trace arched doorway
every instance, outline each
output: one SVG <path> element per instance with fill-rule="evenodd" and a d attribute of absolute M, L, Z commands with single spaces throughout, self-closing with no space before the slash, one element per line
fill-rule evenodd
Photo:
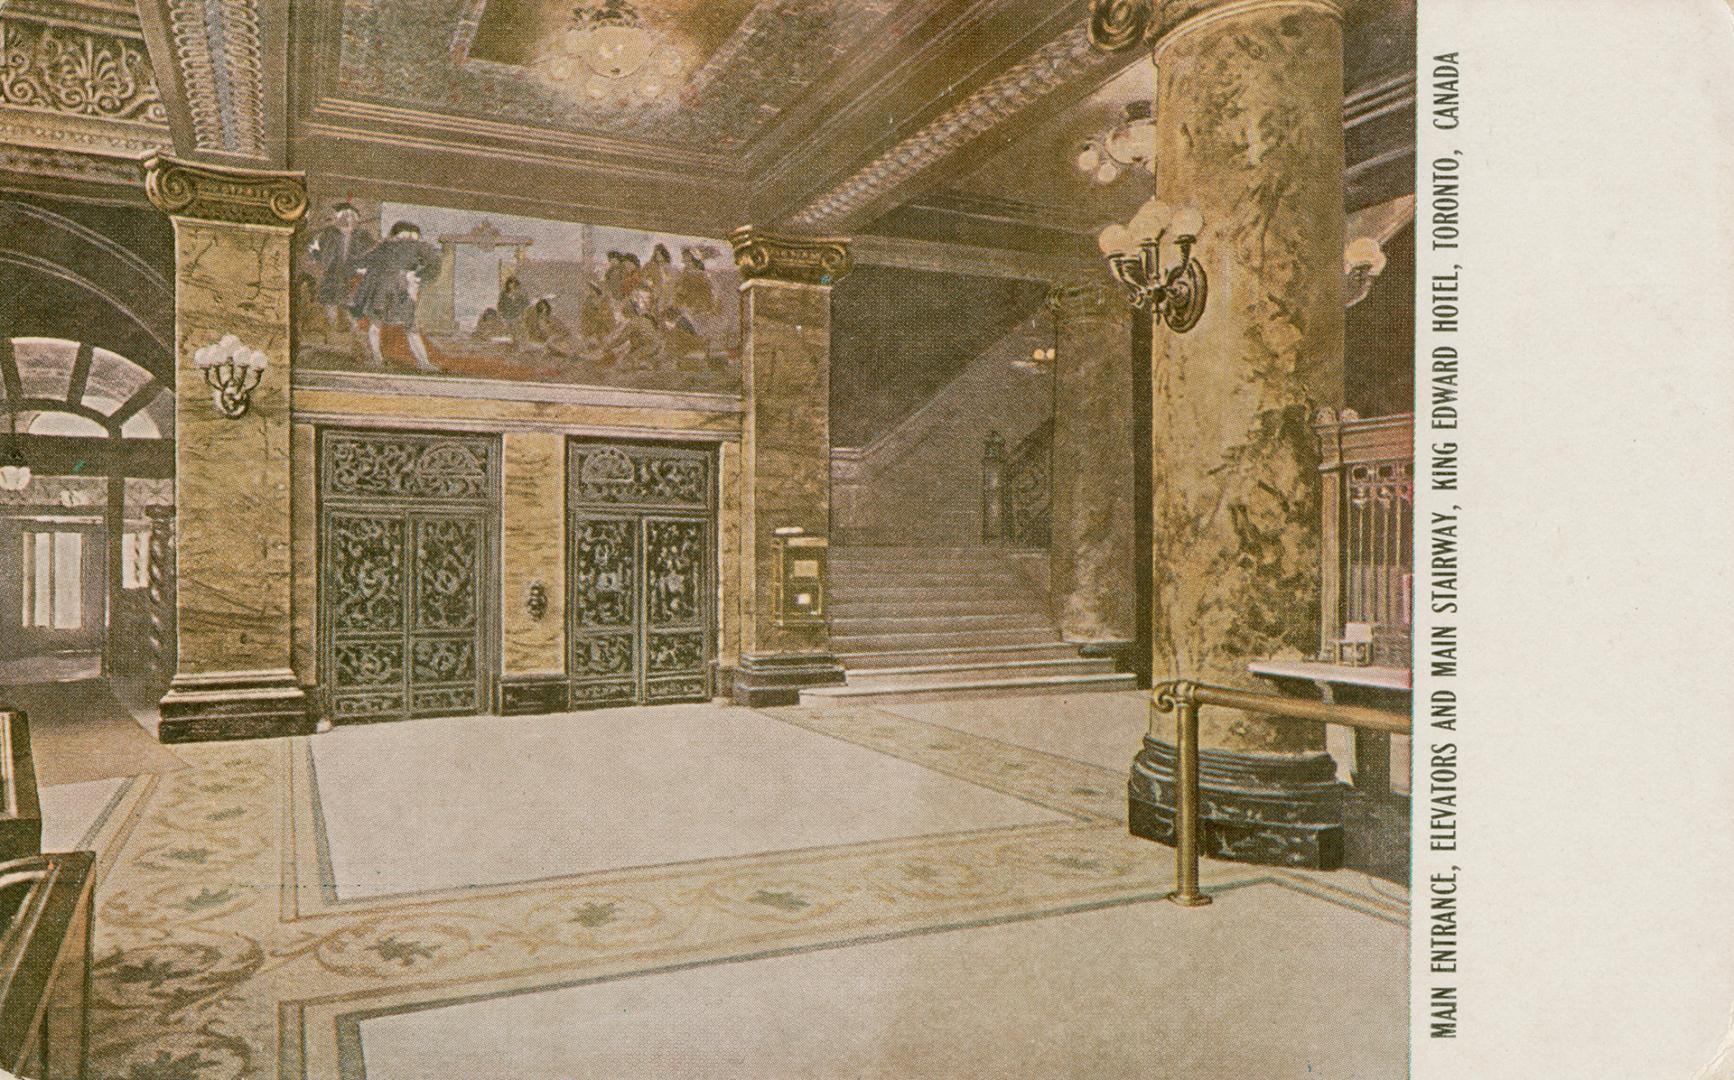
<path fill-rule="evenodd" d="M 0 490 L 0 685 L 63 680 L 139 669 L 150 661 L 147 605 L 152 515 L 158 516 L 159 548 L 172 523 L 174 298 L 168 275 L 173 239 L 159 215 L 130 208 L 61 203 L 25 196 L 0 198 L 0 364 L 0 450 L 17 449 L 30 469 L 31 479 L 21 490 Z"/>
<path fill-rule="evenodd" d="M 55 681 L 104 673 L 139 673 L 151 662 L 150 605 L 153 518 L 172 511 L 173 395 L 155 373 L 115 352 L 92 343 L 45 337 L 0 338 L 0 391 L 6 423 L 1 435 L 31 469 L 28 484 L 17 490 L 0 489 L 0 619 L 0 670 L 13 682 Z"/>

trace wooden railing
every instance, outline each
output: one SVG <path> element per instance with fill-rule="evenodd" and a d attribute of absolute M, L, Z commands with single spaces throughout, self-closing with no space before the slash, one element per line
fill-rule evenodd
<path fill-rule="evenodd" d="M 1324 413 L 1315 425 L 1321 454 L 1321 594 L 1320 659 L 1341 661 L 1338 645 L 1348 628 L 1367 628 L 1365 662 L 1396 667 L 1409 667 L 1413 549 L 1413 417 L 1408 414 L 1366 419 L 1348 410 Z"/>
<path fill-rule="evenodd" d="M 1198 888 L 1201 817 L 1198 718 L 1199 709 L 1206 705 L 1240 709 L 1283 719 L 1335 724 L 1392 734 L 1410 734 L 1413 725 L 1409 716 L 1364 706 L 1342 705 L 1238 690 L 1183 680 L 1169 680 L 1153 689 L 1151 727 L 1154 735 L 1157 713 L 1174 712 L 1177 760 L 1175 832 L 1176 888 L 1167 898 L 1183 906 L 1195 907 L 1210 904 L 1212 899 Z"/>

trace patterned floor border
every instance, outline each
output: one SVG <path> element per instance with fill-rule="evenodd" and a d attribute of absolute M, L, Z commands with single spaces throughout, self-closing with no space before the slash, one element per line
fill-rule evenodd
<path fill-rule="evenodd" d="M 356 1017 L 676 968 L 816 949 L 1151 900 L 1168 890 L 1172 864 L 1164 850 L 1125 834 L 1123 777 L 1100 768 L 868 709 L 766 710 L 766 714 L 1066 812 L 1074 821 L 648 867 L 348 904 L 327 902 L 309 804 L 317 793 L 300 779 L 305 740 L 188 746 L 188 764 L 139 792 L 126 831 L 110 840 L 108 875 L 101 886 L 93 990 L 93 1076 L 137 1080 L 232 1080 L 269 1073 L 273 1056 L 281 1079 L 356 1077 Z M 1311 877 L 1211 863 L 1204 884 L 1218 890 L 1271 881 L 1388 921 L 1390 902 Z"/>

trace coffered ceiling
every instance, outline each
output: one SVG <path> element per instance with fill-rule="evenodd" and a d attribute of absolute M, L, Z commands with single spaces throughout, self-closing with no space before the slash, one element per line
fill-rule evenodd
<path fill-rule="evenodd" d="M 637 8 L 670 53 L 669 88 L 655 99 L 591 100 L 581 79 L 558 81 L 537 63 L 566 26 L 572 0 L 310 0 L 296 8 L 292 53 L 296 97 L 289 126 L 290 159 L 335 186 L 363 188 L 394 198 L 492 206 L 522 212 L 716 233 L 743 223 L 787 220 L 910 137 L 926 132 L 928 155 L 941 155 L 1026 109 L 1061 109 L 1111 73 L 1108 59 L 1087 49 L 1085 0 L 642 0 Z M 808 215 L 811 226 L 854 225 L 905 177 L 889 177 L 867 197 L 852 197 L 844 212 Z"/>
<path fill-rule="evenodd" d="M 1144 195 L 1139 174 L 1094 186 L 1071 166 L 1079 145 L 1151 91 L 1149 61 L 1129 54 L 1105 55 L 1089 47 L 1087 0 L 634 0 L 644 24 L 662 44 L 657 93 L 624 100 L 587 93 L 583 79 L 557 79 L 546 61 L 570 23 L 574 0 L 140 0 L 76 0 L 0 0 L 0 24 L 10 36 L 81 36 L 122 58 L 133 87 L 125 116 L 55 116 L 53 103 L 0 104 L 0 123 L 14 132 L 53 127 L 29 169 L 50 149 L 76 166 L 65 150 L 130 159 L 152 146 L 232 165 L 305 169 L 320 194 L 349 195 L 721 236 L 743 222 L 874 238 L 889 262 L 939 269 L 946 245 L 971 245 L 1065 260 L 1089 254 L 1099 224 L 1126 216 Z M 1391 84 L 1362 109 L 1360 144 L 1400 175 L 1413 133 L 1391 118 L 1411 103 L 1413 0 L 1352 0 L 1346 34 L 1350 87 Z"/>

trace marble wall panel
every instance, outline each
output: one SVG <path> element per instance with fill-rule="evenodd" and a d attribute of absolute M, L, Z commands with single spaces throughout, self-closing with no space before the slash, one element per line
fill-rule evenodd
<path fill-rule="evenodd" d="M 501 601 L 502 669 L 508 675 L 564 672 L 565 576 L 565 438 L 558 433 L 509 431 L 503 434 L 502 465 Z M 529 600 L 533 582 L 540 582 L 546 606 L 539 618 L 530 611 Z"/>

